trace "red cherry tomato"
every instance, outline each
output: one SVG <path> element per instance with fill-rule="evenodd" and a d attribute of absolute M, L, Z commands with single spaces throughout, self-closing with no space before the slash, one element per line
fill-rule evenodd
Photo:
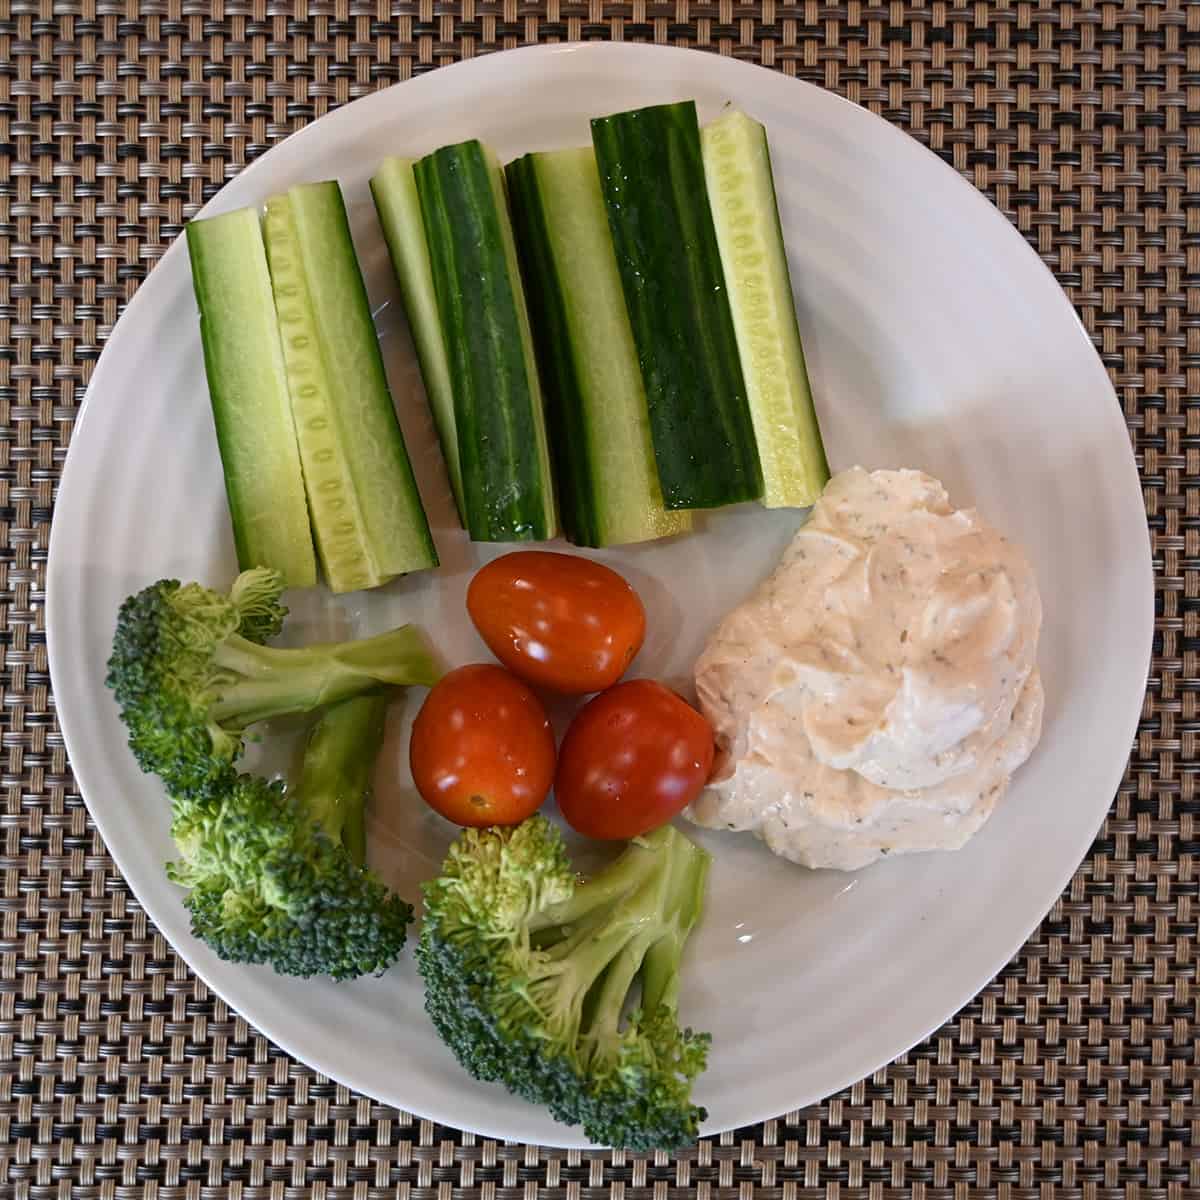
<path fill-rule="evenodd" d="M 467 606 L 472 621 L 490 650 L 510 670 L 529 682 L 569 696 L 599 691 L 618 681 L 641 647 L 645 634 L 645 612 L 636 592 L 620 575 L 597 562 L 582 557 L 545 551 L 517 551 L 494 560 L 476 572 L 468 590 Z"/>
<path fill-rule="evenodd" d="M 556 799 L 565 819 L 577 832 L 596 839 L 630 839 L 665 824 L 696 797 L 711 773 L 714 751 L 712 730 L 704 717 L 668 688 L 651 680 L 637 679 L 618 684 L 591 700 L 575 717 L 561 745 L 555 781 Z"/>
<path fill-rule="evenodd" d="M 501 667 L 478 663 L 451 671 L 430 691 L 414 723 L 410 744 L 410 763 L 416 787 L 429 806 L 449 820 L 464 826 L 516 825 L 537 810 L 545 799 L 553 780 L 555 761 L 554 735 L 542 705 L 529 688 Z"/>

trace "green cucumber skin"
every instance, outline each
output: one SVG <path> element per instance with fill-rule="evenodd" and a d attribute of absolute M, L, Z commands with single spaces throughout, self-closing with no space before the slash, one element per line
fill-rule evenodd
<path fill-rule="evenodd" d="M 239 567 L 242 571 L 259 565 L 279 570 L 291 589 L 316 585 L 316 559 L 267 263 L 257 211 L 244 209 L 189 223 L 186 234 L 194 290 L 199 309 L 202 346 Z"/>
<path fill-rule="evenodd" d="M 541 487 L 542 517 L 546 537 L 553 537 L 558 533 L 557 509 L 544 410 L 544 401 L 512 223 L 503 168 L 494 154 L 480 143 L 481 152 L 489 166 L 495 212 L 500 226 L 500 246 L 508 270 L 520 338 L 519 345 L 530 390 L 529 416 L 532 424 L 533 444 L 531 448 L 536 459 Z"/>
<path fill-rule="evenodd" d="M 645 108 L 592 120 L 591 129 L 614 246 L 645 385 L 656 457 L 667 508 L 710 508 L 758 498 L 762 491 L 762 476 L 707 192 L 695 104 L 691 101 Z"/>
<path fill-rule="evenodd" d="M 438 558 L 389 389 L 371 309 L 354 248 L 342 193 L 336 181 L 297 185 L 287 193 L 295 239 L 304 268 L 332 410 L 338 420 L 347 459 L 377 571 L 382 578 L 437 566 Z"/>
<path fill-rule="evenodd" d="M 567 316 L 567 304 L 554 261 L 533 155 L 526 155 L 506 167 L 513 221 L 522 260 L 532 326 L 550 397 L 545 405 L 555 466 L 559 512 L 567 539 L 580 546 L 598 547 L 604 544 L 599 519 L 599 499 L 591 465 L 590 440 L 574 358 L 570 351 L 572 334 Z"/>
<path fill-rule="evenodd" d="M 578 545 L 598 547 L 644 541 L 685 532 L 692 526 L 690 512 L 665 510 L 654 457 L 644 390 L 613 250 L 593 150 L 589 147 L 525 155 L 507 167 L 506 176 L 539 359 L 543 372 L 561 518 L 569 540 Z"/>
<path fill-rule="evenodd" d="M 515 254 L 507 250 L 512 238 L 501 190 L 499 204 L 494 173 L 499 173 L 478 141 L 442 148 L 417 162 L 415 172 L 440 318 L 450 360 L 464 502 L 470 538 L 477 541 L 543 540 L 554 536 L 556 525 L 540 392 Z"/>

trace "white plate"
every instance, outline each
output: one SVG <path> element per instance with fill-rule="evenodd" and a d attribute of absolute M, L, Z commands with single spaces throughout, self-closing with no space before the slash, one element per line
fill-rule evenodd
<path fill-rule="evenodd" d="M 447 68 L 352 104 L 288 139 L 223 189 L 207 213 L 253 204 L 300 180 L 341 179 L 393 383 L 444 563 L 440 570 L 336 602 L 319 592 L 298 598 L 292 628 L 301 636 L 367 633 L 411 618 L 421 623 L 455 663 L 485 656 L 463 613 L 465 582 L 487 554 L 457 533 L 366 181 L 379 160 L 479 135 L 503 155 L 586 142 L 590 115 L 695 96 L 705 120 L 730 100 L 767 124 L 806 350 L 832 465 L 920 466 L 944 480 L 957 504 L 972 503 L 1028 547 L 1041 580 L 1046 616 L 1041 660 L 1049 701 L 1044 741 L 988 827 L 961 853 L 895 859 L 856 875 L 804 871 L 776 859 L 748 835 L 702 837 L 716 856 L 707 918 L 691 944 L 682 1002 L 685 1020 L 714 1034 L 710 1068 L 696 1089 L 713 1131 L 747 1124 L 816 1100 L 860 1078 L 914 1044 L 966 1003 L 1020 947 L 1082 858 L 1119 784 L 1143 696 L 1152 626 L 1151 566 L 1139 485 L 1122 416 L 1104 371 L 1054 280 L 1003 217 L 947 166 L 886 123 L 824 91 L 728 59 L 668 48 L 595 45 L 525 49 Z M 335 986 L 222 963 L 190 936 L 179 894 L 161 871 L 172 852 L 163 792 L 134 765 L 103 677 L 116 608 L 125 595 L 164 575 L 224 583 L 235 567 L 183 241 L 173 245 L 133 300 L 99 362 L 68 460 L 53 523 L 47 603 L 53 687 L 74 773 L 114 859 L 154 921 L 205 981 L 282 1048 L 364 1093 L 457 1127 L 537 1143 L 582 1146 L 579 1132 L 461 1072 L 428 1025 L 411 957 L 381 978 Z M 651 635 L 636 670 L 682 682 L 708 628 L 761 578 L 798 523 L 798 515 L 747 507 L 712 517 L 695 537 L 603 555 L 631 577 L 648 605 Z M 410 896 L 435 868 L 451 832 L 406 790 L 405 725 L 400 713 L 384 759 L 387 776 L 372 850 L 378 864 Z"/>

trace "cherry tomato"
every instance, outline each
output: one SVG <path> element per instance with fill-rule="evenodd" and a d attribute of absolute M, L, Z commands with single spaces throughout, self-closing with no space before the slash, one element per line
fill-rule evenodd
<path fill-rule="evenodd" d="M 556 799 L 565 819 L 579 833 L 602 840 L 634 838 L 666 823 L 696 797 L 710 775 L 714 753 L 713 732 L 704 717 L 668 688 L 652 680 L 638 679 L 619 684 L 591 700 L 573 720 L 561 745 L 555 781 Z"/>
<path fill-rule="evenodd" d="M 461 826 L 511 825 L 519 823 L 539 808 L 552 786 L 555 763 L 554 734 L 541 703 L 525 684 L 503 669 L 492 664 L 475 664 L 452 670 L 430 691 L 414 723 L 410 744 L 410 763 L 416 788 L 431 808 Z"/>
<path fill-rule="evenodd" d="M 599 563 L 582 557 L 545 551 L 517 551 L 494 560 L 476 572 L 468 590 L 467 606 L 472 621 L 490 650 L 509 669 L 530 683 L 570 696 L 600 691 L 618 681 L 641 647 L 645 634 L 645 613 L 637 593 L 620 575 Z"/>

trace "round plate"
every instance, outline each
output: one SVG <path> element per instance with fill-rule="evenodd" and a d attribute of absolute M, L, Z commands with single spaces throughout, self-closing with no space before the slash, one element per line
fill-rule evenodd
<path fill-rule="evenodd" d="M 468 543 L 456 526 L 367 183 L 380 159 L 480 136 L 505 160 L 525 151 L 587 143 L 591 115 L 694 96 L 705 121 L 731 101 L 767 125 L 810 374 L 832 466 L 917 466 L 944 480 L 958 505 L 973 504 L 1030 550 L 1046 603 L 1041 662 L 1048 696 L 1044 741 L 987 827 L 962 852 L 895 859 L 856 874 L 805 871 L 775 858 L 749 835 L 697 834 L 715 856 L 707 916 L 690 944 L 681 1001 L 684 1021 L 713 1033 L 710 1067 L 695 1089 L 713 1131 L 747 1124 L 814 1101 L 862 1077 L 919 1041 L 971 998 L 1018 949 L 1084 856 L 1120 781 L 1144 691 L 1152 625 L 1151 564 L 1138 479 L 1120 409 L 1100 363 L 1055 281 L 1004 218 L 948 167 L 881 119 L 816 88 L 728 59 L 676 49 L 598 44 L 521 50 L 446 68 L 347 106 L 291 137 L 223 189 L 206 214 L 254 204 L 301 180 L 341 179 L 403 423 L 443 560 L 441 569 L 337 601 L 319 590 L 294 598 L 293 638 L 362 635 L 409 619 L 421 623 L 452 663 L 486 657 L 463 610 L 468 576 L 492 551 Z M 565 1147 L 587 1144 L 536 1108 L 467 1078 L 431 1030 L 411 955 L 382 977 L 336 986 L 223 963 L 190 936 L 184 908 L 161 866 L 173 853 L 163 790 L 135 766 L 103 677 L 116 610 L 125 595 L 164 575 L 224 585 L 236 571 L 185 251 L 180 238 L 138 291 L 100 359 L 71 448 L 53 522 L 47 604 L 53 688 L 73 770 L 107 846 L 147 912 L 198 974 L 266 1035 L 319 1070 L 382 1101 L 488 1135 Z M 707 631 L 767 573 L 802 516 L 747 506 L 708 517 L 694 536 L 602 555 L 634 581 L 648 606 L 650 634 L 636 671 L 683 685 Z M 452 831 L 414 798 L 405 766 L 406 726 L 419 694 L 397 710 L 381 768 L 371 853 L 378 867 L 410 898 L 436 869 Z"/>

